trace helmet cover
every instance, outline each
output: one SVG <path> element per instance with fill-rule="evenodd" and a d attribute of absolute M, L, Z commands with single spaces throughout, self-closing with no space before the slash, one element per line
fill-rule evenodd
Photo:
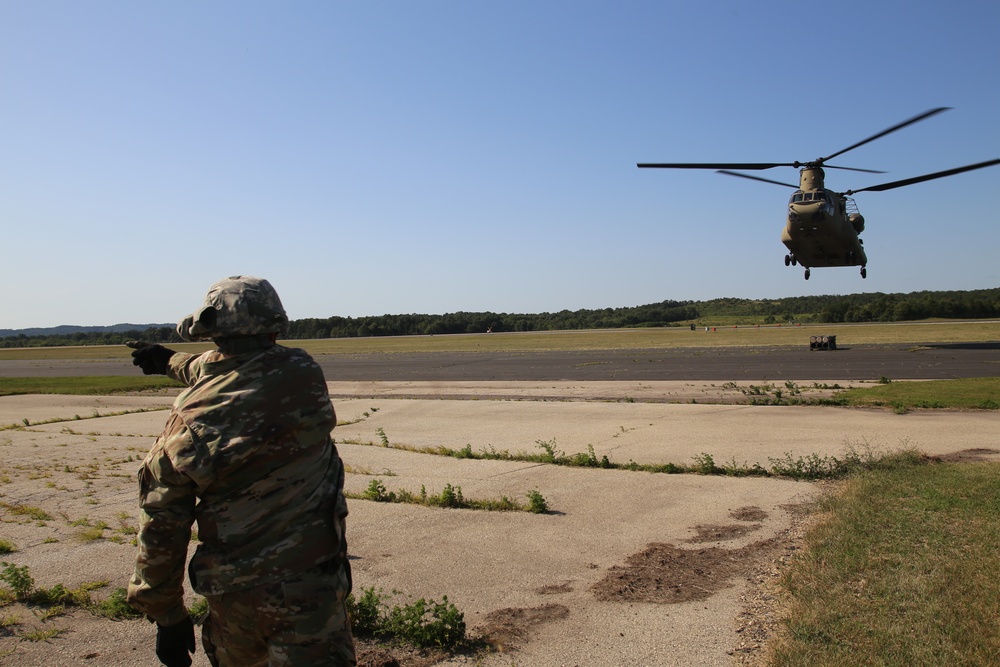
<path fill-rule="evenodd" d="M 267 280 L 250 276 L 232 276 L 217 282 L 210 287 L 202 307 L 178 323 L 177 332 L 183 339 L 192 341 L 240 336 L 284 333 L 287 327 L 288 319 L 277 293 Z"/>

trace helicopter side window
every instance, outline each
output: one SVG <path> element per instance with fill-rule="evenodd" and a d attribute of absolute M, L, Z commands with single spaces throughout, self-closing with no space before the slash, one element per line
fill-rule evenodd
<path fill-rule="evenodd" d="M 801 191 L 795 191 L 791 197 L 790 203 L 798 203 L 804 201 L 805 194 Z"/>

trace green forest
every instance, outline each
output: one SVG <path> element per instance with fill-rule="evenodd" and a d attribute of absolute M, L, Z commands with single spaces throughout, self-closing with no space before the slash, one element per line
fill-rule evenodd
<path fill-rule="evenodd" d="M 732 324 L 826 323 L 894 322 L 933 319 L 1000 318 L 1000 288 L 986 290 L 918 292 L 903 294 L 870 293 L 841 296 L 811 296 L 761 300 L 723 298 L 706 301 L 665 301 L 641 306 L 523 314 L 480 312 L 458 312 L 441 315 L 425 314 L 406 314 L 357 317 L 308 318 L 291 321 L 286 339 L 305 339 L 496 332 L 510 332 Z M 138 339 L 154 342 L 176 342 L 180 340 L 172 327 L 153 327 L 143 330 L 75 332 L 71 334 L 32 335 L 18 334 L 0 337 L 0 347 L 18 347 L 120 344 L 127 340 Z"/>

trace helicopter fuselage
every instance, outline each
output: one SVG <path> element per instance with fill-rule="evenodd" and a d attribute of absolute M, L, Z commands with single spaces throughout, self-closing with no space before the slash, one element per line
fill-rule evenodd
<path fill-rule="evenodd" d="M 780 238 L 789 251 L 785 259 L 786 265 L 800 264 L 807 269 L 806 278 L 810 267 L 829 267 L 862 266 L 862 276 L 866 275 L 867 258 L 859 234 L 864 228 L 864 221 L 851 198 L 824 188 L 822 168 L 806 168 L 801 171 L 800 186 L 790 197 L 786 222 Z"/>
<path fill-rule="evenodd" d="M 809 267 L 865 266 L 867 262 L 858 227 L 863 228 L 863 223 L 859 225 L 860 214 L 848 214 L 846 198 L 828 190 L 815 190 L 810 192 L 796 191 L 789 202 L 787 220 L 780 238 L 798 264 Z"/>

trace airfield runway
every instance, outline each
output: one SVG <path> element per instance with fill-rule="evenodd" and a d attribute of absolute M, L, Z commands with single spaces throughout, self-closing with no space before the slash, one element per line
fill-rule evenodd
<path fill-rule="evenodd" d="M 691 380 L 714 381 L 876 381 L 883 377 L 895 380 L 1000 376 L 1000 342 L 983 343 L 879 345 L 861 345 L 813 352 L 806 347 L 672 348 L 663 349 L 525 352 L 458 352 L 316 355 L 329 381 L 405 381 L 430 382 L 481 381 L 668 381 Z M 128 358 L 95 360 L 0 360 L 0 377 L 74 376 L 91 375 L 134 375 L 137 371 Z M 285 345 L 294 346 L 296 341 L 285 341 Z"/>

